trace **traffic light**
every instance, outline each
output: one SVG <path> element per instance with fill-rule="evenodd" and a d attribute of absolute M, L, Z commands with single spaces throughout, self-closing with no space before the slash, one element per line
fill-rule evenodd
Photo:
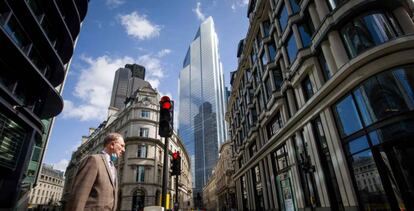
<path fill-rule="evenodd" d="M 159 125 L 159 135 L 162 137 L 170 137 L 173 133 L 173 122 L 174 116 L 173 118 L 174 102 L 167 96 L 163 96 L 160 101 L 160 106 Z"/>
<path fill-rule="evenodd" d="M 181 175 L 181 157 L 179 151 L 177 151 L 172 154 L 172 163 L 171 167 L 172 171 L 172 175 Z"/>

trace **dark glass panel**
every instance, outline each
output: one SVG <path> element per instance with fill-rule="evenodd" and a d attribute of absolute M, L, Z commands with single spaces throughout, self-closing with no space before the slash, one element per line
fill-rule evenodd
<path fill-rule="evenodd" d="M 288 13 L 287 9 L 285 5 L 283 5 L 278 17 L 281 30 L 282 34 L 284 30 L 285 30 L 288 23 Z"/>
<path fill-rule="evenodd" d="M 309 76 L 307 76 L 302 80 L 301 84 L 305 100 L 306 101 L 310 99 L 313 95 L 314 94 L 312 84 L 310 80 Z"/>
<path fill-rule="evenodd" d="M 300 0 L 289 0 L 290 2 L 293 14 L 298 13 L 300 11 L 300 7 L 299 4 Z"/>
<path fill-rule="evenodd" d="M 23 144 L 26 138 L 27 133 L 21 125 L 20 125 L 11 118 L 1 113 L 0 114 L 0 166 L 10 169 L 14 170 L 18 162 Z"/>
<path fill-rule="evenodd" d="M 359 118 L 355 103 L 354 102 L 351 95 L 349 95 L 346 97 L 335 106 L 335 110 L 336 112 L 338 125 L 341 136 L 344 137 L 349 135 L 361 129 L 362 129 L 362 124 L 360 119 Z"/>
<path fill-rule="evenodd" d="M 270 62 L 274 62 L 275 61 L 276 53 L 277 53 L 275 44 L 273 40 L 268 44 L 269 58 Z"/>
<path fill-rule="evenodd" d="M 293 34 L 293 33 L 289 35 L 287 46 L 287 50 L 289 61 L 290 63 L 294 63 L 293 62 L 296 58 L 298 50 L 298 47 L 297 47 L 295 38 Z"/>
<path fill-rule="evenodd" d="M 310 24 L 306 22 L 304 23 L 303 23 L 298 26 L 303 46 L 304 47 L 309 47 L 312 41 L 313 30 L 312 26 L 308 25 Z"/>
<path fill-rule="evenodd" d="M 262 22 L 263 30 L 263 37 L 268 37 L 270 34 L 270 30 L 271 24 L 269 20 L 265 20 L 267 21 Z"/>
<path fill-rule="evenodd" d="M 371 150 L 367 150 L 354 155 L 350 159 L 350 164 L 353 170 L 353 175 L 357 185 L 357 190 L 361 202 L 361 206 L 363 206 L 363 210 L 392 210 L 389 203 L 378 171 L 377 166 L 373 158 Z"/>
<path fill-rule="evenodd" d="M 387 19 L 385 15 L 381 14 L 372 14 L 370 15 L 362 16 L 355 19 L 341 29 L 341 33 L 345 41 L 345 44 L 352 59 L 366 50 L 370 48 L 385 42 L 394 37 L 395 35 L 390 24 Z"/>
<path fill-rule="evenodd" d="M 349 154 L 353 154 L 355 153 L 363 150 L 369 148 L 369 146 L 367 138 L 364 136 L 362 136 L 360 137 L 349 142 L 348 141 L 346 149 L 348 153 Z"/>
<path fill-rule="evenodd" d="M 19 24 L 14 16 L 12 16 L 8 23 L 4 26 L 4 28 L 9 35 L 14 41 L 21 50 L 25 53 L 27 53 L 30 47 L 31 43 L 31 42 L 26 34 L 22 28 Z"/>
<path fill-rule="evenodd" d="M 265 80 L 266 91 L 267 99 L 269 99 L 272 94 L 273 89 L 272 86 L 270 77 L 267 77 Z"/>
<path fill-rule="evenodd" d="M 6 3 L 2 0 L 1 2 L 0 0 L 0 25 L 3 25 L 6 21 L 10 13 L 10 9 Z"/>
<path fill-rule="evenodd" d="M 322 51 L 320 51 L 320 53 L 318 55 L 318 60 L 322 69 L 323 73 L 323 74 L 325 81 L 327 81 L 332 77 L 331 72 L 332 71 L 330 71 L 325 58 Z"/>

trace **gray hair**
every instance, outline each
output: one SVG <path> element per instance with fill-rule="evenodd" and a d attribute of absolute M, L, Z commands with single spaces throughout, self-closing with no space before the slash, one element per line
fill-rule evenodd
<path fill-rule="evenodd" d="M 113 133 L 108 134 L 104 139 L 104 146 L 106 146 L 110 144 L 111 142 L 116 141 L 121 138 L 122 138 L 122 135 L 118 133 L 113 132 Z"/>

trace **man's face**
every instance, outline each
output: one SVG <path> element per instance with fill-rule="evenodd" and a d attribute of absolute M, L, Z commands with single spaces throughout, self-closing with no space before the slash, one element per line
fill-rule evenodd
<path fill-rule="evenodd" d="M 123 138 L 120 138 L 116 140 L 111 143 L 112 147 L 111 146 L 112 150 L 112 154 L 113 153 L 117 154 L 118 158 L 119 156 L 120 158 L 125 151 L 125 144 Z"/>

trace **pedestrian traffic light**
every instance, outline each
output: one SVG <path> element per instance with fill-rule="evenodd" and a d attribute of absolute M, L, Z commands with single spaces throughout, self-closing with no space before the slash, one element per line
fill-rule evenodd
<path fill-rule="evenodd" d="M 172 154 L 172 163 L 171 167 L 172 171 L 172 175 L 181 175 L 181 157 L 179 151 L 177 151 Z"/>
<path fill-rule="evenodd" d="M 174 116 L 173 118 L 174 102 L 167 96 L 163 96 L 160 101 L 160 106 L 159 125 L 159 135 L 162 137 L 170 137 L 173 133 L 173 122 Z"/>

